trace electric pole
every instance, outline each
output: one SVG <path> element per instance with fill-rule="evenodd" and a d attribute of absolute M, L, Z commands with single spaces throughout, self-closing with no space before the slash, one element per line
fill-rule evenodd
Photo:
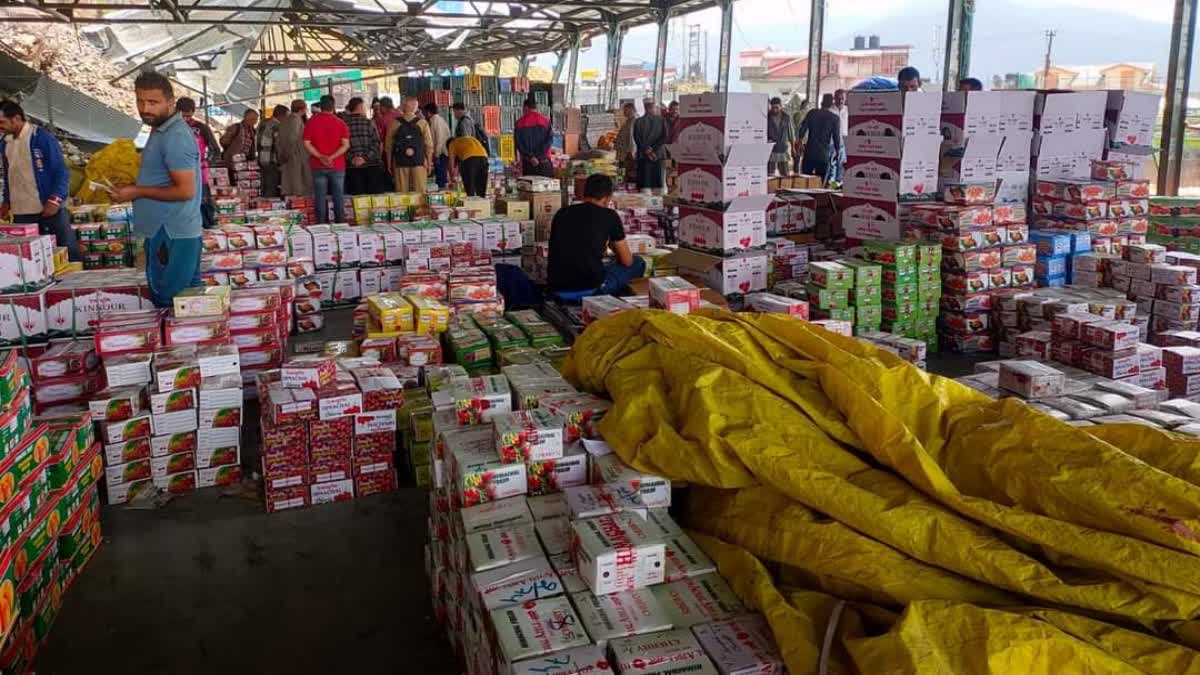
<path fill-rule="evenodd" d="M 1047 39 L 1047 45 L 1044 64 L 1042 87 L 1044 88 L 1048 88 L 1047 84 L 1049 72 L 1051 65 L 1051 57 L 1053 41 L 1057 31 L 1052 30 L 1048 30 L 1044 33 Z"/>

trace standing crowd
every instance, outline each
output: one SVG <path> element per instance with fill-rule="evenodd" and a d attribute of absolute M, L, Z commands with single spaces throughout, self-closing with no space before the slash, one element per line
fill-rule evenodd
<path fill-rule="evenodd" d="M 398 110 L 389 96 L 372 101 L 369 112 L 362 97 L 351 98 L 342 112 L 335 112 L 335 98 L 327 94 L 310 107 L 302 98 L 273 108 L 265 121 L 252 108 L 218 137 L 196 114 L 197 102 L 187 97 L 176 98 L 170 80 L 156 72 L 142 72 L 133 83 L 140 120 L 150 128 L 134 184 L 112 186 L 111 201 L 132 203 L 134 235 L 145 240 L 146 278 L 154 305 L 168 308 L 179 291 L 198 284 L 202 231 L 217 225 L 209 173 L 216 162 L 230 166 L 241 160 L 259 167 L 261 198 L 312 196 L 317 223 L 345 222 L 344 195 L 379 194 L 393 190 L 424 193 L 431 174 L 440 189 L 459 179 L 469 197 L 484 197 L 488 186 L 489 137 L 461 103 L 452 106 L 453 126 L 441 116 L 438 106 L 431 103 L 418 110 L 417 99 L 406 98 Z M 0 100 L 0 168 L 4 177 L 0 201 L 0 219 L 36 226 L 40 234 L 54 235 L 59 246 L 67 247 L 71 261 L 81 260 L 80 249 L 65 206 L 71 174 L 55 134 L 31 121 L 17 102 Z M 515 138 L 518 157 L 527 174 L 552 175 L 550 121 L 538 112 L 533 98 L 525 101 L 525 113 L 517 123 Z"/>

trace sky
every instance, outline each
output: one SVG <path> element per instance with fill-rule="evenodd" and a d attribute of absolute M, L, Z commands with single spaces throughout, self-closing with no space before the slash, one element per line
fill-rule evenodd
<path fill-rule="evenodd" d="M 1121 61 L 1154 62 L 1160 77 L 1165 78 L 1173 5 L 1172 0 L 1019 0 L 978 0 L 974 26 L 971 74 L 988 82 L 993 75 L 1014 72 L 1031 73 L 1040 68 L 1046 51 L 1046 30 L 1056 31 L 1051 61 L 1061 65 L 1095 64 Z M 850 49 L 855 35 L 879 34 L 884 44 L 911 44 L 911 63 L 927 74 L 934 71 L 942 50 L 947 9 L 944 0 L 828 0 L 824 41 L 827 49 Z M 746 90 L 750 87 L 739 79 L 736 55 L 745 48 L 770 47 L 778 51 L 804 53 L 807 49 L 809 3 L 802 0 L 736 0 L 732 44 L 731 90 Z M 720 14 L 716 8 L 694 13 L 672 22 L 668 45 L 668 65 L 683 66 L 684 24 L 697 24 L 707 31 L 709 80 L 715 80 Z M 652 25 L 632 29 L 625 38 L 622 63 L 653 62 L 657 32 Z M 581 54 L 580 69 L 604 70 L 605 37 L 593 38 L 591 48 Z M 538 63 L 553 66 L 553 56 L 539 58 Z M 791 20 L 781 21 L 781 12 Z"/>

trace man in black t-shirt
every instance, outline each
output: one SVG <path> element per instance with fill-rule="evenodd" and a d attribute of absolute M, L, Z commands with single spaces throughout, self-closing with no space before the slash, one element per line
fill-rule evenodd
<path fill-rule="evenodd" d="M 633 279 L 645 274 L 645 261 L 633 256 L 625 240 L 625 233 L 619 216 L 609 205 L 613 189 L 611 177 L 595 173 L 587 178 L 581 203 L 563 208 L 555 215 L 551 227 L 548 268 L 548 284 L 552 292 L 572 294 L 589 291 L 599 294 L 614 294 L 624 287 Z M 606 248 L 611 250 L 618 261 L 605 266 L 602 259 Z"/>

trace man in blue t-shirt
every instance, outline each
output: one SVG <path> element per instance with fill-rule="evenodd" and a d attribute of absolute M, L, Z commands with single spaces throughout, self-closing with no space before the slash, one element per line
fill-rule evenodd
<path fill-rule="evenodd" d="M 171 307 L 176 294 L 183 289 L 200 283 L 199 273 L 202 227 L 200 206 L 202 190 L 199 152 L 193 135 L 179 113 L 174 112 L 174 97 L 172 85 L 164 75 L 144 71 L 134 83 L 137 104 L 142 121 L 152 128 L 143 151 L 136 185 L 119 186 L 114 192 L 114 200 L 119 202 L 132 201 L 134 234 L 146 238 L 146 275 L 153 303 L 158 307 Z"/>

